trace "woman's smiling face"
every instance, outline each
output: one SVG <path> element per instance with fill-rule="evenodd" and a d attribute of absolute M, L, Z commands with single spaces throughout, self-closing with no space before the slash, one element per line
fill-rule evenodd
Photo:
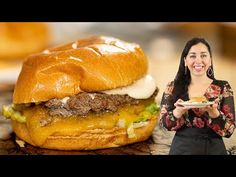
<path fill-rule="evenodd" d="M 190 71 L 191 75 L 198 76 L 206 75 L 206 73 L 208 69 L 211 65 L 211 57 L 209 52 L 206 46 L 202 43 L 197 43 L 199 44 L 194 45 L 190 48 L 189 52 L 185 59 L 185 66 L 187 66 Z"/>

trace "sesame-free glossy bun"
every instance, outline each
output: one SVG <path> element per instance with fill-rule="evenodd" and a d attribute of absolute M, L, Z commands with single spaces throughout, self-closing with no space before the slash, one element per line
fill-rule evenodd
<path fill-rule="evenodd" d="M 115 38 L 102 36 L 93 36 L 88 38 L 83 39 L 57 47 L 46 50 L 44 52 L 29 56 L 24 63 L 16 84 L 13 96 L 13 103 L 17 104 L 21 103 L 40 102 L 49 100 L 53 98 L 63 98 L 67 96 L 71 96 L 83 92 L 92 92 L 113 89 L 119 87 L 126 86 L 143 77 L 147 72 L 147 58 L 139 45 L 132 43 L 128 43 Z"/>
<path fill-rule="evenodd" d="M 200 97 L 190 97 L 192 98 L 188 101 L 191 103 L 192 102 L 202 102 L 207 101 L 206 97 L 202 96 L 198 96 Z"/>
<path fill-rule="evenodd" d="M 51 135 L 47 137 L 43 144 L 36 144 L 38 136 L 33 136 L 29 133 L 29 129 L 25 123 L 20 123 L 16 121 L 12 121 L 13 130 L 19 138 L 32 145 L 42 148 L 61 150 L 91 150 L 107 148 L 116 147 L 133 143 L 147 140 L 151 135 L 156 125 L 157 121 L 157 117 L 153 117 L 149 120 L 147 125 L 139 128 L 134 128 L 135 137 L 129 138 L 127 135 L 127 131 L 125 128 L 121 128 L 115 127 L 111 129 L 95 129 L 82 131 L 78 131 L 68 124 L 64 124 L 64 129 L 67 129 L 67 135 L 63 131 L 60 135 L 60 127 L 54 126 L 55 129 L 57 129 L 57 135 Z M 93 120 L 92 119 L 90 123 L 93 124 Z"/>

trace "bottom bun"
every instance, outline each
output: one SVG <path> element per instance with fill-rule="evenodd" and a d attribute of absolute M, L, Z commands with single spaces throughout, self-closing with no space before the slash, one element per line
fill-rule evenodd
<path fill-rule="evenodd" d="M 107 130 L 103 129 L 97 129 L 84 131 L 72 136 L 70 135 L 56 135 L 52 136 L 52 135 L 48 136 L 46 140 L 43 144 L 37 147 L 43 148 L 61 150 L 91 150 L 107 148 L 116 147 L 133 143 L 147 140 L 151 135 L 155 127 L 158 119 L 154 117 L 149 120 L 147 125 L 139 128 L 134 128 L 135 137 L 131 138 L 128 138 L 126 129 L 116 127 L 112 129 Z M 30 135 L 25 123 L 20 123 L 16 121 L 12 121 L 13 130 L 19 138 L 32 145 L 36 146 L 33 139 Z"/>

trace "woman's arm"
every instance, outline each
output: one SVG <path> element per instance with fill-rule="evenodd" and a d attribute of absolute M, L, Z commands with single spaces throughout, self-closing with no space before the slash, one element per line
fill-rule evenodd
<path fill-rule="evenodd" d="M 164 91 L 161 102 L 161 103 L 160 122 L 161 126 L 166 128 L 167 130 L 171 131 L 175 131 L 182 127 L 185 123 L 185 121 L 184 116 L 180 114 L 180 116 L 176 117 L 175 118 L 176 113 L 174 113 L 175 107 L 173 100 L 173 94 L 172 96 L 173 86 L 173 82 L 169 83 L 168 84 L 165 91 Z"/>
<path fill-rule="evenodd" d="M 231 87 L 227 81 L 224 85 L 223 93 L 222 94 L 222 98 L 220 101 L 220 105 L 218 109 L 219 111 L 219 116 L 215 118 L 210 116 L 210 113 L 209 116 L 209 122 L 208 126 L 218 134 L 223 137 L 225 137 L 229 138 L 233 133 L 235 128 L 235 114 L 234 101 L 233 92 Z"/>

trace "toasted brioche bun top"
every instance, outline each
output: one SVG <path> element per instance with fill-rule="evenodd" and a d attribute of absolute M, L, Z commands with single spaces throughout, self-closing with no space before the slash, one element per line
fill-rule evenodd
<path fill-rule="evenodd" d="M 53 98 L 63 98 L 67 96 L 71 96 L 83 92 L 91 92 L 112 89 L 132 84 L 135 81 L 143 77 L 147 71 L 147 59 L 143 51 L 138 44 L 128 43 L 115 38 L 102 36 L 94 36 L 84 39 L 83 39 L 57 47 L 48 49 L 41 53 L 29 56 L 24 63 L 16 84 L 13 96 L 13 103 L 17 104 L 21 103 L 25 103 L 46 101 Z"/>
<path fill-rule="evenodd" d="M 0 25 L 0 60 L 4 61 L 9 60 L 16 60 L 23 59 L 30 54 L 41 51 L 47 47 L 49 43 L 50 38 L 49 29 L 48 25 L 45 23 L 33 23 L 23 22 L 25 23 L 19 22 L 7 22 L 9 23 L 2 22 Z"/>
<path fill-rule="evenodd" d="M 193 97 L 188 101 L 191 102 L 200 102 L 207 101 L 206 97 L 202 96 L 203 97 Z"/>

